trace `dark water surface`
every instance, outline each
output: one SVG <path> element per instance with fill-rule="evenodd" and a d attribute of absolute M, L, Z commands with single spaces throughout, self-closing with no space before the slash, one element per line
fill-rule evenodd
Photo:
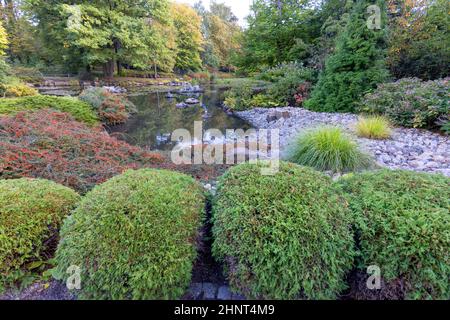
<path fill-rule="evenodd" d="M 175 145 L 171 140 L 171 133 L 177 129 L 187 129 L 194 136 L 194 121 L 203 121 L 203 129 L 205 130 L 213 128 L 218 129 L 225 134 L 227 129 L 237 129 L 241 128 L 245 130 L 251 127 L 243 120 L 228 114 L 221 107 L 224 90 L 213 86 L 206 87 L 204 93 L 196 95 L 184 95 L 174 94 L 175 98 L 171 99 L 166 98 L 167 94 L 162 92 L 152 93 L 147 93 L 142 95 L 130 96 L 129 99 L 138 107 L 138 113 L 134 115 L 124 124 L 113 127 L 109 130 L 113 135 L 126 141 L 131 144 L 143 147 L 149 147 L 153 150 L 171 150 Z M 184 108 L 177 108 L 176 104 L 184 101 L 189 97 L 197 98 L 202 103 Z"/>

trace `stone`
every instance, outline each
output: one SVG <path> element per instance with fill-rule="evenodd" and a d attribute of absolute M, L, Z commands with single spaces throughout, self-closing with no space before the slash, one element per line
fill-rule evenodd
<path fill-rule="evenodd" d="M 230 300 L 232 296 L 232 294 L 229 287 L 227 286 L 221 286 L 218 290 L 217 299 L 220 300 Z"/>
<path fill-rule="evenodd" d="M 176 103 L 176 108 L 185 108 L 189 106 L 185 103 L 178 103 L 177 105 Z"/>
<path fill-rule="evenodd" d="M 216 298 L 217 288 L 217 287 L 215 284 L 211 283 L 203 283 L 202 285 L 203 297 L 204 299 L 211 300 Z"/>
<path fill-rule="evenodd" d="M 198 104 L 201 102 L 197 99 L 193 98 L 190 98 L 186 99 L 185 103 L 188 104 Z"/>
<path fill-rule="evenodd" d="M 201 298 L 201 295 L 203 291 L 202 283 L 192 283 L 189 289 L 189 293 L 192 297 L 193 299 L 197 299 Z"/>

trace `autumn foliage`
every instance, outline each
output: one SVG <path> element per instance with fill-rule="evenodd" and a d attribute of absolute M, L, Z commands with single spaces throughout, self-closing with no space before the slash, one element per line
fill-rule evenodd
<path fill-rule="evenodd" d="M 81 192 L 85 192 L 97 184 L 103 182 L 127 169 L 153 165 L 163 161 L 162 157 L 158 154 L 148 152 L 138 147 L 134 147 L 111 136 L 100 127 L 90 127 L 73 119 L 69 114 L 48 110 L 40 110 L 33 113 L 21 112 L 13 116 L 5 116 L 0 118 L 0 179 L 4 178 L 31 177 L 48 179 L 73 188 Z"/>

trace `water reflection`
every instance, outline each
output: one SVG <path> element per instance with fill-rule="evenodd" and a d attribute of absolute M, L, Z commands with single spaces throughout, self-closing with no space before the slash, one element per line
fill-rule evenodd
<path fill-rule="evenodd" d="M 201 94 L 187 96 L 175 94 L 173 98 L 167 98 L 167 93 L 159 92 L 130 97 L 130 100 L 138 107 L 138 113 L 132 116 L 127 123 L 111 128 L 110 132 L 129 143 L 158 150 L 167 150 L 172 149 L 174 145 L 171 141 L 171 134 L 174 130 L 182 128 L 189 130 L 193 136 L 194 125 L 194 121 L 203 121 L 203 129 L 206 130 L 212 128 L 218 129 L 224 133 L 226 129 L 234 129 L 241 128 L 245 130 L 251 127 L 244 121 L 236 117 L 226 114 L 220 106 L 223 101 L 223 90 L 213 87 L 209 87 Z M 176 105 L 190 97 L 197 98 L 201 103 L 183 108 L 177 108 Z"/>

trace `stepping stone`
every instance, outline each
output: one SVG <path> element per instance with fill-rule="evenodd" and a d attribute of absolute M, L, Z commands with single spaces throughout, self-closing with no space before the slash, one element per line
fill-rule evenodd
<path fill-rule="evenodd" d="M 231 300 L 232 294 L 228 286 L 221 286 L 218 291 L 217 299 L 220 300 Z"/>
<path fill-rule="evenodd" d="M 217 286 L 212 283 L 203 283 L 202 285 L 203 297 L 204 299 L 211 300 L 216 299 L 217 287 Z"/>

